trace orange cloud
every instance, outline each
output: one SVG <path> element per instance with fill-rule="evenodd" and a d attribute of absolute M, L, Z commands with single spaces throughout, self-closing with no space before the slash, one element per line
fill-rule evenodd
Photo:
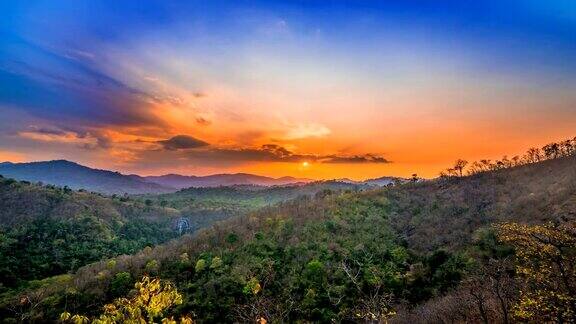
<path fill-rule="evenodd" d="M 322 137 L 330 134 L 331 130 L 325 126 L 320 124 L 308 123 L 301 123 L 303 124 L 298 124 L 290 127 L 286 133 L 283 137 L 284 140 L 290 140 L 303 139 L 311 137 Z"/>

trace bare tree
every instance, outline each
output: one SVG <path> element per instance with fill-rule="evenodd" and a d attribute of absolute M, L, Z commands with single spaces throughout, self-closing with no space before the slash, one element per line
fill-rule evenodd
<path fill-rule="evenodd" d="M 465 167 L 468 165 L 468 161 L 460 159 L 458 159 L 455 163 L 453 167 L 454 171 L 456 172 L 458 176 L 462 177 L 463 176 Z"/>
<path fill-rule="evenodd" d="M 360 297 L 357 299 L 356 304 L 349 315 L 350 320 L 361 320 L 367 323 L 387 323 L 388 320 L 394 313 L 392 305 L 393 298 L 392 294 L 386 292 L 384 288 L 381 284 L 376 284 L 369 287 L 363 287 L 361 283 L 358 280 L 362 273 L 362 263 L 354 259 L 352 262 L 346 261 L 342 261 L 341 268 L 344 272 L 352 284 L 358 292 Z"/>
<path fill-rule="evenodd" d="M 536 148 L 532 147 L 527 151 L 525 155 L 525 159 L 527 163 L 534 163 L 539 162 L 543 159 L 542 152 L 539 148 Z"/>
<path fill-rule="evenodd" d="M 8 309 L 15 314 L 19 319 L 20 323 L 30 322 L 34 314 L 35 310 L 39 308 L 45 299 L 49 294 L 48 287 L 42 287 L 19 297 L 19 302 L 16 304 L 12 304 Z"/>
<path fill-rule="evenodd" d="M 542 149 L 547 159 L 554 159 L 560 157 L 561 153 L 560 149 L 560 145 L 557 143 L 552 143 L 545 145 Z"/>
<path fill-rule="evenodd" d="M 267 292 L 267 287 L 275 281 L 275 273 L 270 263 L 263 272 L 259 276 L 261 280 L 257 283 L 258 289 L 252 289 L 246 303 L 243 303 L 236 306 L 233 311 L 239 322 L 244 323 L 257 323 L 261 324 L 268 323 L 282 323 L 287 321 L 288 317 L 295 309 L 296 302 L 288 289 L 283 290 L 282 296 L 270 296 Z M 254 274 L 250 276 L 256 277 Z"/>

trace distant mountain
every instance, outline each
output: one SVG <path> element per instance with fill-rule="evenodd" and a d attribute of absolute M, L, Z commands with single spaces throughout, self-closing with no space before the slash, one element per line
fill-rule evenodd
<path fill-rule="evenodd" d="M 159 193 L 175 191 L 173 188 L 168 188 L 155 183 L 148 182 L 138 176 L 129 176 L 116 172 L 91 168 L 72 162 L 65 160 L 48 161 L 25 163 L 0 163 L 0 175 L 11 178 L 33 182 L 41 182 L 61 186 L 67 186 L 72 189 L 82 189 L 109 194 L 121 194 L 126 193 L 130 194 Z"/>
<path fill-rule="evenodd" d="M 337 179 L 333 179 L 333 181 L 342 183 L 353 184 L 360 184 L 363 182 L 354 180 L 347 178 L 339 178 Z"/>
<path fill-rule="evenodd" d="M 383 176 L 385 177 L 373 178 L 375 179 L 368 179 L 361 182 L 364 184 L 376 186 L 387 186 L 391 184 L 402 183 L 404 183 L 408 181 L 408 179 L 396 177 Z"/>
<path fill-rule="evenodd" d="M 47 161 L 24 163 L 18 163 L 4 162 L 0 163 L 0 175 L 11 178 L 33 182 L 40 182 L 60 186 L 67 186 L 72 189 L 83 189 L 108 194 L 136 194 L 167 193 L 191 187 L 200 188 L 230 186 L 245 185 L 266 186 L 264 187 L 303 184 L 314 182 L 314 180 L 287 176 L 278 178 L 268 177 L 245 173 L 227 174 L 219 174 L 204 176 L 187 176 L 176 174 L 168 174 L 160 176 L 151 176 L 127 175 L 112 171 L 91 168 L 66 160 Z M 363 181 L 356 181 L 345 178 L 333 180 L 338 182 L 357 185 L 384 186 L 399 181 L 406 181 L 406 179 L 391 177 L 382 177 Z"/>
<path fill-rule="evenodd" d="M 193 187 L 213 187 L 239 185 L 252 185 L 267 186 L 284 185 L 300 183 L 308 183 L 313 181 L 311 179 L 288 177 L 274 178 L 243 173 L 238 173 L 234 174 L 220 174 L 205 176 L 186 176 L 175 174 L 170 174 L 159 176 L 151 176 L 143 177 L 144 180 L 153 183 L 166 187 L 181 189 Z"/>

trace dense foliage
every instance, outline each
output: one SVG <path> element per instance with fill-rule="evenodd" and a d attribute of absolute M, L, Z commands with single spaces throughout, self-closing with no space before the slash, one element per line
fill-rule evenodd
<path fill-rule="evenodd" d="M 33 221 L 6 229 L 0 233 L 0 287 L 16 287 L 29 280 L 39 279 L 77 270 L 81 266 L 121 254 L 132 254 L 147 246 L 156 245 L 175 237 L 175 231 L 165 223 L 134 219 L 123 223 L 109 224 L 96 217 L 88 215 L 66 220 L 46 218 L 40 218 Z"/>
<path fill-rule="evenodd" d="M 446 254 L 442 250 L 428 256 L 411 254 L 390 230 L 387 224 L 387 201 L 379 196 L 372 196 L 356 201 L 348 194 L 330 200 L 322 219 L 303 223 L 298 227 L 291 218 L 277 217 L 267 217 L 261 227 L 250 236 L 239 240 L 234 230 L 225 235 L 226 246 L 168 263 L 160 271 L 161 275 L 176 279 L 187 298 L 180 310 L 184 312 L 193 312 L 204 322 L 235 321 L 249 321 L 261 316 L 273 321 L 293 321 L 297 319 L 328 322 L 332 319 L 384 319 L 391 314 L 393 297 L 405 298 L 414 302 L 423 300 L 457 282 L 466 268 L 468 259 L 462 256 Z"/>
<path fill-rule="evenodd" d="M 0 293 L 7 289 L 16 289 L 27 285 L 27 281 L 39 279 L 74 271 L 87 264 L 122 254 L 133 254 L 145 247 L 162 243 L 177 236 L 173 228 L 173 220 L 178 214 L 168 210 L 148 206 L 124 199 L 110 198 L 82 191 L 77 192 L 65 187 L 46 186 L 0 178 Z"/>
<path fill-rule="evenodd" d="M 570 323 L 576 321 L 576 228 L 572 225 L 557 226 L 552 224 L 532 226 L 517 224 L 501 224 L 499 228 L 499 236 L 502 241 L 509 244 L 515 248 L 517 260 L 516 270 L 521 283 L 518 302 L 515 306 L 514 313 L 517 318 L 524 320 L 537 320 L 541 322 L 566 322 Z"/>
<path fill-rule="evenodd" d="M 485 232 L 484 243 L 478 245 L 482 253 L 479 266 L 459 285 L 445 295 L 428 301 L 422 305 L 409 309 L 404 309 L 391 321 L 395 323 L 419 323 L 423 322 L 454 323 L 480 322 L 487 323 L 572 323 L 576 321 L 575 310 L 576 291 L 575 290 L 576 274 L 574 266 L 576 262 L 576 228 L 573 222 L 562 222 L 542 225 L 528 225 L 516 223 L 505 223 L 497 224 Z"/>
<path fill-rule="evenodd" d="M 373 188 L 372 186 L 351 184 L 337 181 L 323 181 L 306 184 L 275 186 L 269 187 L 250 185 L 240 185 L 224 187 L 192 188 L 183 189 L 174 193 L 165 194 L 132 196 L 138 201 L 147 205 L 178 210 L 181 216 L 186 218 L 189 222 L 190 227 L 189 232 L 212 225 L 214 222 L 237 216 L 268 206 L 292 199 L 326 193 L 344 191 L 359 191 Z"/>

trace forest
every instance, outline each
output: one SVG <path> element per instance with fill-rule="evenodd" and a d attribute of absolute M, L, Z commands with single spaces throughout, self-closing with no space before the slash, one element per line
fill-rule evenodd
<path fill-rule="evenodd" d="M 157 225 L 133 226 L 133 222 L 151 221 L 150 216 L 106 226 L 115 216 L 75 216 L 74 223 L 56 216 L 46 219 L 24 212 L 21 217 L 29 221 L 24 229 L 2 231 L 2 271 L 22 277 L 5 280 L 0 302 L 0 317 L 5 322 L 32 322 L 109 323 L 135 321 L 174 323 L 256 322 L 265 323 L 302 322 L 481 323 L 550 322 L 570 323 L 576 320 L 576 143 L 574 139 L 548 145 L 521 158 L 480 164 L 490 166 L 480 170 L 462 160 L 437 179 L 411 182 L 377 189 L 333 187 L 310 191 L 307 195 L 277 194 L 288 189 L 251 190 L 262 195 L 256 198 L 238 188 L 185 189 L 172 195 L 100 198 L 120 208 L 154 210 L 166 213 L 188 206 L 225 206 L 227 202 L 245 204 L 235 216 L 165 243 L 148 238 L 147 233 L 158 233 Z M 2 185 L 27 190 L 49 190 L 4 179 Z M 8 253 L 17 249 L 25 250 L 30 258 L 23 261 Z M 65 196 L 86 194 L 49 188 L 51 193 Z M 43 250 L 47 236 L 53 241 L 48 252 Z M 26 263 L 27 272 L 14 271 Z M 20 281 L 25 282 L 14 287 L 9 285 Z M 58 258 L 46 260 L 51 253 Z"/>
<path fill-rule="evenodd" d="M 268 205 L 300 196 L 311 195 L 323 190 L 359 190 L 358 187 L 341 183 L 323 182 L 299 186 L 265 187 L 252 186 L 244 187 L 192 188 L 169 194 L 138 196 L 119 195 L 106 196 L 101 194 L 51 185 L 37 184 L 0 177 L 0 293 L 12 293 L 11 290 L 23 289 L 35 281 L 49 277 L 73 272 L 85 265 L 115 256 L 133 254 L 145 248 L 163 243 L 182 235 L 176 227 L 177 219 L 186 218 L 190 227 L 185 230 L 190 233 L 224 219 Z"/>

